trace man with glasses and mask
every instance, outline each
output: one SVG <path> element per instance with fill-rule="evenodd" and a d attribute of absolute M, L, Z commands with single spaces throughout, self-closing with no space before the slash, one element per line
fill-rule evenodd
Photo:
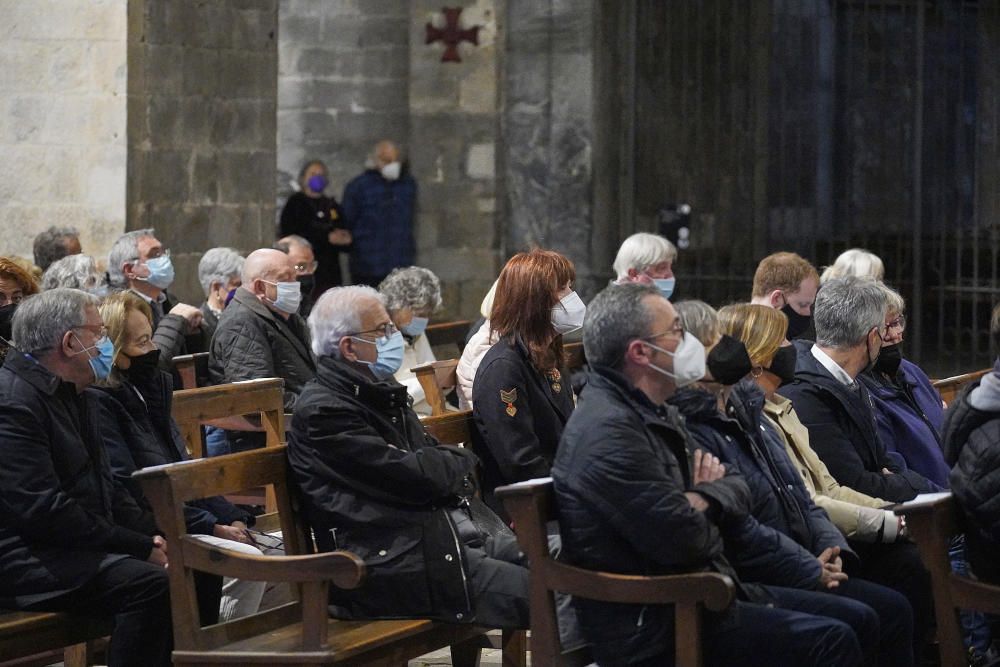
<path fill-rule="evenodd" d="M 302 301 L 299 311 L 303 318 L 307 318 L 315 300 L 320 294 L 314 294 L 317 286 L 316 275 L 319 264 L 315 256 L 312 244 L 302 236 L 290 235 L 280 239 L 275 243 L 274 248 L 288 255 L 292 260 L 296 274 L 296 278 L 300 283 L 302 294 Z"/>
<path fill-rule="evenodd" d="M 36 611 L 68 611 L 80 614 L 114 617 L 115 624 L 108 655 L 108 665 L 170 665 L 171 622 L 167 577 L 167 544 L 157 535 L 153 517 L 138 507 L 126 489 L 114 479 L 101 443 L 98 405 L 86 388 L 109 373 L 113 349 L 98 311 L 99 298 L 76 289 L 57 288 L 24 300 L 12 321 L 15 343 L 0 371 L 0 522 L 0 608 Z"/>
<path fill-rule="evenodd" d="M 309 336 L 305 321 L 299 313 L 302 294 L 292 259 L 281 251 L 272 249 L 258 249 L 246 258 L 241 276 L 242 283 L 221 315 L 211 343 L 209 362 L 209 374 L 213 385 L 264 378 L 279 377 L 284 379 L 284 405 L 286 412 L 291 412 L 304 385 L 315 376 L 316 368 L 309 346 Z M 264 441 L 262 434 L 232 431 L 228 433 L 231 451 L 240 451 L 262 446 Z"/>
<path fill-rule="evenodd" d="M 294 408 L 287 452 L 294 479 L 302 494 L 306 514 L 320 551 L 347 549 L 366 561 L 369 576 L 364 586 L 352 592 L 331 587 L 330 599 L 334 615 L 345 618 L 412 617 L 505 628 L 525 628 L 528 623 L 528 570 L 514 537 L 473 494 L 472 476 L 479 460 L 468 448 L 441 445 L 426 433 L 410 403 L 406 388 L 393 379 L 403 357 L 403 339 L 385 308 L 383 296 L 368 286 L 332 287 L 319 298 L 309 319 L 313 350 L 318 359 L 317 378 L 305 386 Z M 465 509 L 475 506 L 479 522 L 487 521 L 495 526 L 488 538 L 470 526 Z"/>

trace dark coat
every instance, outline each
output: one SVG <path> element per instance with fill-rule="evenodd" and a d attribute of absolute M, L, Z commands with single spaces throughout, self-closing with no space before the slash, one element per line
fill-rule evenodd
<path fill-rule="evenodd" d="M 645 394 L 631 386 L 624 376 L 610 369 L 595 366 L 576 410 L 566 426 L 552 469 L 564 559 L 585 568 L 628 574 L 655 575 L 707 571 L 724 572 L 739 581 L 723 554 L 724 547 L 718 524 L 743 521 L 750 507 L 750 491 L 740 477 L 730 476 L 716 482 L 691 486 L 689 457 L 679 417 L 673 408 L 653 405 Z M 584 636 L 591 644 L 598 663 L 627 656 L 637 660 L 673 650 L 673 610 L 671 606 L 642 606 L 574 599 Z M 705 512 L 694 511 L 683 492 L 696 490 L 708 499 L 711 508 Z"/>
<path fill-rule="evenodd" d="M 345 188 L 342 200 L 342 209 L 346 225 L 352 235 L 352 246 L 350 262 L 351 273 L 366 276 L 386 276 L 393 268 L 413 265 L 415 255 L 415 246 L 413 230 L 417 191 L 417 184 L 405 168 L 399 179 L 392 181 L 385 179 L 378 170 L 369 169 L 349 182 Z"/>
<path fill-rule="evenodd" d="M 203 320 L 201 330 L 204 343 L 203 351 L 209 351 L 211 340 L 218 325 L 219 318 L 206 301 L 199 307 L 203 315 Z"/>
<path fill-rule="evenodd" d="M 810 431 L 810 444 L 839 483 L 871 496 L 897 502 L 910 500 L 920 493 L 934 491 L 937 487 L 914 470 L 906 470 L 889 457 L 878 433 L 873 402 L 868 389 L 859 381 L 856 390 L 847 387 L 829 373 L 811 353 L 812 343 L 796 342 L 797 360 L 795 382 L 781 387 L 781 394 L 792 402 L 800 421 Z M 883 474 L 883 467 L 895 474 Z"/>
<path fill-rule="evenodd" d="M 873 370 L 862 374 L 859 378 L 870 392 L 875 409 L 876 422 L 879 434 L 888 454 L 900 456 L 908 467 L 942 488 L 947 488 L 949 467 L 945 464 L 940 433 L 943 423 L 942 398 L 920 367 L 904 359 L 893 380 Z"/>
<path fill-rule="evenodd" d="M 315 273 L 315 287 L 312 293 L 317 297 L 325 290 L 342 284 L 340 265 L 340 253 L 349 249 L 344 246 L 335 246 L 329 243 L 329 233 L 334 230 L 345 227 L 340 205 L 332 198 L 324 196 L 313 198 L 301 192 L 290 195 L 281 212 L 279 227 L 281 237 L 295 235 L 303 237 L 311 244 L 318 267 Z"/>
<path fill-rule="evenodd" d="M 460 447 L 441 446 L 425 432 L 416 414 L 409 407 L 407 389 L 393 380 L 377 381 L 346 362 L 323 356 L 316 379 L 306 386 L 295 406 L 287 450 L 293 478 L 302 495 L 306 515 L 321 550 L 348 549 L 366 561 L 368 575 L 363 587 L 353 592 L 330 587 L 336 615 L 351 618 L 415 617 L 472 622 L 471 595 L 466 582 L 466 556 L 446 508 L 456 506 L 457 496 L 471 493 L 471 475 L 477 463 L 474 454 Z"/>
<path fill-rule="evenodd" d="M 89 393 L 78 394 L 74 386 L 59 379 L 29 356 L 12 350 L 0 371 L 0 563 L 0 607 L 17 608 L 41 602 L 78 589 L 94 577 L 109 557 L 147 558 L 153 547 L 154 517 L 139 508 L 124 487 L 115 481 L 100 440 L 98 407 Z"/>
<path fill-rule="evenodd" d="M 132 478 L 132 473 L 143 468 L 188 460 L 184 442 L 171 415 L 172 395 L 172 382 L 168 374 L 154 368 L 143 376 L 133 372 L 121 385 L 93 390 L 101 410 L 100 430 L 112 469 L 119 482 L 128 489 L 139 505 L 152 511 L 139 483 Z M 252 525 L 253 517 L 220 496 L 190 502 L 185 505 L 185 519 L 190 533 L 211 535 L 216 524 L 230 525 L 235 520 Z"/>
<path fill-rule="evenodd" d="M 558 380 L 548 380 L 532 365 L 527 348 L 519 338 L 501 340 L 486 353 L 477 370 L 473 387 L 473 411 L 477 428 L 473 438 L 473 448 L 483 463 L 482 483 L 483 500 L 502 516 L 507 517 L 501 504 L 493 494 L 496 487 L 525 480 L 549 476 L 563 428 L 575 408 L 568 373 L 559 370 Z"/>
<path fill-rule="evenodd" d="M 150 304 L 153 315 L 153 341 L 160 351 L 159 363 L 160 368 L 168 372 L 172 372 L 172 360 L 175 356 L 198 353 L 208 351 L 207 342 L 200 330 L 189 332 L 187 322 L 183 317 L 169 313 L 177 303 L 168 292 L 164 292 L 164 300 L 160 303 L 154 302 Z M 145 300 L 144 296 L 139 296 Z"/>

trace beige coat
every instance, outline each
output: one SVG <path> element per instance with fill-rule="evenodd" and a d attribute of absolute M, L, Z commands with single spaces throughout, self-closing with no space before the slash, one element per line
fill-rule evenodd
<path fill-rule="evenodd" d="M 895 541 L 897 530 L 897 519 L 891 511 L 881 509 L 891 504 L 881 499 L 874 498 L 839 484 L 829 472 L 827 467 L 810 446 L 808 429 L 800 422 L 790 400 L 775 394 L 772 400 L 766 401 L 764 407 L 765 416 L 776 425 L 784 440 L 787 453 L 798 469 L 814 502 L 826 511 L 835 525 L 849 538 L 865 542 L 874 542 L 878 540 L 880 531 L 884 532 L 881 541 L 890 542 Z"/>

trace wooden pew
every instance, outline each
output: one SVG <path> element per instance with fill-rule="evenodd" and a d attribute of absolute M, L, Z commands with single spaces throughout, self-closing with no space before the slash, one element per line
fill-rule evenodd
<path fill-rule="evenodd" d="M 456 371 L 459 359 L 448 359 L 439 361 L 429 362 L 410 369 L 417 378 L 425 394 L 426 400 L 432 411 L 430 415 L 435 416 L 447 413 L 447 396 L 457 385 L 457 376 Z"/>
<path fill-rule="evenodd" d="M 0 664 L 42 653 L 60 653 L 65 667 L 82 667 L 93 664 L 93 656 L 90 649 L 94 641 L 109 635 L 113 627 L 113 618 L 59 613 L 42 613 L 11 611 L 0 611 Z M 57 662 L 60 658 L 54 656 L 49 662 Z"/>
<path fill-rule="evenodd" d="M 957 396 L 959 395 L 966 385 L 979 379 L 993 369 L 989 368 L 969 373 L 932 381 L 933 386 L 938 390 L 944 402 L 950 405 Z"/>
<path fill-rule="evenodd" d="M 204 385 L 199 382 L 199 378 L 208 378 L 208 367 L 209 353 L 204 353 L 199 353 L 175 356 L 172 360 L 173 367 L 181 379 L 181 389 L 193 389 Z"/>
<path fill-rule="evenodd" d="M 917 545 L 924 565 L 931 574 L 941 665 L 966 665 L 968 659 L 963 641 L 958 609 L 963 609 L 1000 614 L 1000 586 L 987 584 L 959 575 L 952 571 L 948 553 L 951 537 L 963 531 L 960 521 L 960 511 L 951 494 L 936 494 L 929 500 L 908 502 L 896 506 L 895 513 L 905 517 L 910 535 Z"/>
<path fill-rule="evenodd" d="M 716 612 L 726 609 L 734 599 L 735 591 L 732 579 L 722 574 L 706 572 L 667 576 L 637 576 L 585 570 L 554 560 L 549 553 L 546 525 L 549 521 L 557 518 L 551 477 L 497 488 L 497 495 L 501 498 L 517 529 L 518 541 L 530 560 L 531 599 L 530 603 L 532 664 L 554 667 L 585 665 L 593 661 L 586 647 L 564 652 L 559 639 L 554 592 L 559 591 L 583 598 L 630 604 L 674 604 L 675 611 L 676 664 L 690 667 L 702 665 L 702 648 L 700 626 L 702 606 Z"/>
<path fill-rule="evenodd" d="M 440 415 L 421 418 L 421 422 L 426 432 L 436 438 L 440 444 L 455 445 L 463 444 L 470 446 L 475 425 L 471 410 L 464 410 L 450 412 Z"/>
<path fill-rule="evenodd" d="M 472 322 L 468 320 L 459 320 L 455 321 L 430 324 L 424 332 L 437 358 L 448 358 L 461 356 L 465 343 L 465 339 Z"/>
<path fill-rule="evenodd" d="M 486 629 L 474 626 L 438 623 L 427 620 L 371 621 L 341 621 L 328 618 L 327 597 L 330 584 L 349 589 L 363 586 L 366 573 L 365 564 L 349 551 L 315 554 L 309 532 L 290 493 L 284 444 L 236 454 L 145 469 L 135 473 L 168 540 L 170 557 L 169 579 L 175 643 L 173 664 L 198 666 L 299 664 L 394 665 L 446 646 L 452 646 L 454 665 L 475 665 Z M 249 556 L 210 546 L 188 535 L 181 507 L 185 501 L 265 485 L 273 488 L 287 556 Z M 207 627 L 199 626 L 193 569 L 238 578 L 297 583 L 298 595 L 294 602 L 244 618 Z"/>

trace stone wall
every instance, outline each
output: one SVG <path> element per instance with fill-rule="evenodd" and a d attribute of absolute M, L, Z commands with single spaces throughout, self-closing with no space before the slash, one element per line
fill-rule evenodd
<path fill-rule="evenodd" d="M 128 6 L 128 169 L 127 189 L 128 229 L 155 227 L 159 238 L 171 248 L 179 279 L 171 291 L 195 305 L 205 298 L 197 281 L 197 263 L 204 250 L 219 245 L 232 246 L 246 252 L 273 242 L 276 137 L 278 0 L 170 0 L 130 0 Z"/>
<path fill-rule="evenodd" d="M 34 235 L 51 225 L 74 225 L 81 231 L 83 251 L 102 257 L 125 226 L 126 28 L 126 0 L 53 0 L 43 3 L 2 0 L 0 8 L 0 122 L 0 253 L 32 257 L 31 245 Z"/>

